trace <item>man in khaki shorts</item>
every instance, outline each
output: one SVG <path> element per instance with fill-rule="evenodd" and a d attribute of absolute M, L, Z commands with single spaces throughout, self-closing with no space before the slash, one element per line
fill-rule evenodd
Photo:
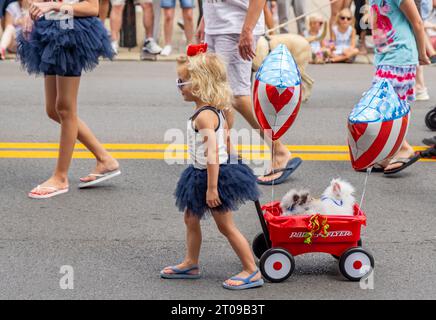
<path fill-rule="evenodd" d="M 159 54 L 162 50 L 156 42 L 153 37 L 154 14 L 153 7 L 153 0 L 134 0 L 134 4 L 142 6 L 143 12 L 143 23 L 145 30 L 146 36 L 144 41 L 143 50 L 144 52 L 152 54 Z M 110 22 L 111 32 L 112 46 L 115 52 L 118 53 L 120 35 L 120 31 L 122 26 L 123 11 L 125 4 L 126 0 L 111 0 L 112 8 L 110 16 Z"/>
<path fill-rule="evenodd" d="M 203 17 L 197 32 L 197 40 L 207 42 L 210 51 L 217 53 L 226 60 L 230 85 L 234 95 L 234 107 L 254 129 L 261 129 L 253 113 L 251 97 L 251 88 L 252 60 L 255 56 L 255 48 L 258 37 L 265 33 L 265 27 L 263 11 L 266 0 L 203 0 Z M 272 142 L 273 148 L 272 171 L 268 174 L 258 178 L 258 183 L 270 185 L 283 183 L 301 163 L 301 158 L 292 158 L 288 149 L 279 140 Z M 234 115 L 228 112 L 227 117 L 229 127 L 233 127 Z"/>

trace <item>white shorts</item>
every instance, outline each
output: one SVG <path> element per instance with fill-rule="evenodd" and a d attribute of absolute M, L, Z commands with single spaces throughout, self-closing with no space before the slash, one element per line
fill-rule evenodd
<path fill-rule="evenodd" d="M 234 96 L 251 96 L 251 90 L 252 62 L 243 60 L 239 53 L 238 44 L 239 44 L 240 34 L 234 34 L 212 35 L 206 34 L 205 41 L 208 45 L 208 49 L 210 52 L 214 52 L 221 56 L 225 61 L 227 65 L 227 72 L 230 86 L 233 92 Z M 258 36 L 254 36 L 254 51 L 258 38 Z"/>
<path fill-rule="evenodd" d="M 110 0 L 111 5 L 114 6 L 120 6 L 125 5 L 126 1 L 127 0 Z M 145 4 L 149 3 L 153 3 L 153 0 L 134 0 L 134 4 L 137 5 Z"/>

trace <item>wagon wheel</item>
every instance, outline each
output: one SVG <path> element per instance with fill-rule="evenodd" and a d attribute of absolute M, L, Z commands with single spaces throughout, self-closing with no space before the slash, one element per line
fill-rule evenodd
<path fill-rule="evenodd" d="M 268 250 L 268 245 L 266 242 L 265 237 L 263 232 L 262 232 L 258 234 L 257 234 L 253 240 L 252 247 L 254 253 L 257 258 L 260 259 L 264 252 Z"/>
<path fill-rule="evenodd" d="M 339 267 L 342 275 L 351 281 L 359 281 L 370 273 L 371 273 L 374 267 L 374 259 L 372 255 L 363 249 L 358 247 L 347 250 L 340 258 L 339 263 Z"/>
<path fill-rule="evenodd" d="M 293 256 L 287 251 L 283 249 L 277 248 L 266 250 L 262 256 L 260 260 L 260 269 L 263 277 L 269 281 L 274 283 L 281 282 L 285 280 L 290 277 L 295 268 L 295 261 Z"/>
<path fill-rule="evenodd" d="M 363 246 L 362 240 L 360 238 L 357 243 L 358 246 L 361 247 Z M 333 257 L 337 260 L 339 260 L 340 257 L 335 255 L 330 255 Z"/>
<path fill-rule="evenodd" d="M 432 130 L 436 130 L 436 108 L 435 108 L 429 112 L 426 116 L 425 121 L 427 127 Z"/>

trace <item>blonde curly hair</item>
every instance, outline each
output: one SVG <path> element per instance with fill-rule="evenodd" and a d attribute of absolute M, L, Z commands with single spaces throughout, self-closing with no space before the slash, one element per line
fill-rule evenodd
<path fill-rule="evenodd" d="M 192 87 L 192 94 L 202 101 L 218 109 L 229 109 L 232 105 L 233 99 L 233 95 L 227 79 L 227 73 L 225 64 L 219 56 L 213 53 L 202 53 L 192 57 L 182 56 L 177 59 L 178 67 L 178 71 L 189 75 L 189 81 L 191 81 Z"/>

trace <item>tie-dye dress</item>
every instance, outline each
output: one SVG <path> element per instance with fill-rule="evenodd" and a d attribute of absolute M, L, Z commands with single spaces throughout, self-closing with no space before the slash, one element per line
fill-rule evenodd
<path fill-rule="evenodd" d="M 371 10 L 371 19 L 372 31 L 375 47 L 375 61 L 376 69 L 373 82 L 376 82 L 382 79 L 386 79 L 390 81 L 400 98 L 403 100 L 413 101 L 415 97 L 414 91 L 416 76 L 416 68 L 418 64 L 418 52 L 415 37 L 411 26 L 408 20 L 401 10 L 400 6 L 403 0 L 370 0 Z"/>

